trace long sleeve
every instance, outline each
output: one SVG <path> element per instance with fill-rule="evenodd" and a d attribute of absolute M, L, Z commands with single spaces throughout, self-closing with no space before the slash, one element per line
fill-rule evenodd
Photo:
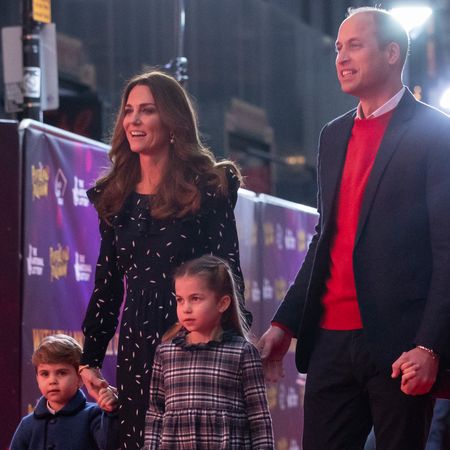
<path fill-rule="evenodd" d="M 94 289 L 88 306 L 82 328 L 85 336 L 84 351 L 80 364 L 86 364 L 101 367 L 109 341 L 113 336 L 117 327 L 120 308 L 123 298 L 124 289 L 123 284 L 123 278 L 118 269 L 117 262 L 114 228 L 101 219 L 100 222 L 100 230 L 101 240 L 100 251 L 96 268 Z"/>
<path fill-rule="evenodd" d="M 146 414 L 145 423 L 144 448 L 146 450 L 157 450 L 160 446 L 160 441 L 162 433 L 162 427 L 163 417 L 165 410 L 165 395 L 163 375 L 159 350 L 157 349 L 154 360 L 150 385 L 149 400 L 149 406 Z"/>
<path fill-rule="evenodd" d="M 321 205 L 322 201 L 321 190 L 321 175 L 320 152 L 320 143 L 319 146 L 318 169 L 318 188 L 317 201 L 319 217 L 315 229 L 315 233 L 308 248 L 305 258 L 300 269 L 297 274 L 293 284 L 289 288 L 282 303 L 274 316 L 273 321 L 282 324 L 291 330 L 293 335 L 295 336 L 301 321 L 302 314 L 307 291 L 310 281 L 316 256 L 318 242 L 321 236 Z M 326 129 L 326 127 L 322 130 L 320 141 Z"/>
<path fill-rule="evenodd" d="M 30 450 L 31 436 L 32 429 L 31 426 L 31 421 L 28 415 L 27 418 L 23 418 L 15 432 L 10 445 L 10 450 Z"/>
<path fill-rule="evenodd" d="M 434 142 L 430 143 L 426 171 L 427 176 L 426 199 L 432 260 L 431 265 L 432 269 L 431 278 L 424 311 L 415 342 L 432 349 L 440 355 L 450 358 L 449 342 L 450 338 L 450 279 L 449 275 L 450 259 L 450 215 L 449 211 L 450 197 L 450 120 L 446 117 L 441 116 L 439 122 L 435 118 L 437 125 L 434 130 Z"/>
<path fill-rule="evenodd" d="M 117 412 L 113 413 L 107 413 L 103 411 L 101 413 L 95 414 L 90 423 L 90 431 L 97 445 L 100 450 L 116 450 L 119 446 L 119 438 L 118 433 L 119 421 Z"/>
<path fill-rule="evenodd" d="M 227 261 L 236 279 L 237 288 L 243 302 L 245 288 L 243 276 L 240 264 L 239 245 L 234 210 L 237 200 L 237 193 L 239 186 L 239 181 L 237 177 L 230 169 L 226 169 L 227 171 L 228 187 L 229 193 L 227 197 L 221 197 L 212 192 L 207 191 L 205 203 L 209 209 L 205 233 L 206 234 L 205 253 L 210 253 Z M 245 308 L 244 304 L 240 304 L 250 324 L 251 322 L 251 314 Z"/>
<path fill-rule="evenodd" d="M 260 450 L 274 450 L 274 444 L 272 428 L 272 423 L 267 400 L 262 364 L 258 351 L 252 344 L 248 343 L 245 347 L 242 357 L 242 383 L 248 419 L 250 426 L 250 432 L 252 444 L 252 448 Z"/>

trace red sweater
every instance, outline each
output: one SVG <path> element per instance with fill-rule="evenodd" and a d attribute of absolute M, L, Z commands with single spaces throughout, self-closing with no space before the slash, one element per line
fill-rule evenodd
<path fill-rule="evenodd" d="M 325 290 L 322 300 L 324 310 L 321 322 L 321 328 L 336 330 L 346 330 L 359 329 L 363 327 L 358 304 L 353 269 L 353 256 L 354 244 L 361 206 L 367 182 L 380 144 L 393 111 L 389 111 L 381 116 L 370 119 L 355 119 L 347 151 L 337 203 L 335 231 L 331 241 L 330 256 L 330 275 L 326 282 Z"/>

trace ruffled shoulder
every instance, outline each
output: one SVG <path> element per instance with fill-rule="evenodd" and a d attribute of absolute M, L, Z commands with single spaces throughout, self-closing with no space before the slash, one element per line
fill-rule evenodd
<path fill-rule="evenodd" d="M 199 187 L 202 193 L 202 205 L 201 207 L 202 211 L 207 212 L 216 208 L 225 201 L 229 201 L 233 209 L 236 204 L 238 196 L 238 190 L 240 186 L 240 182 L 239 178 L 230 166 L 224 166 L 219 169 L 225 171 L 225 178 L 227 185 L 228 194 L 224 196 L 221 191 L 222 185 L 215 186 L 199 183 Z"/>
<path fill-rule="evenodd" d="M 206 343 L 191 344 L 187 342 L 188 331 L 183 327 L 178 334 L 172 339 L 172 343 L 176 346 L 188 351 L 214 348 L 220 345 L 225 342 L 231 341 L 236 334 L 232 329 L 224 330 L 222 334 L 218 340 L 212 340 Z"/>
<path fill-rule="evenodd" d="M 98 185 L 95 185 L 95 186 L 91 188 L 86 191 L 86 194 L 90 202 L 95 205 L 95 204 L 98 200 L 100 197 L 103 190 L 102 186 Z"/>

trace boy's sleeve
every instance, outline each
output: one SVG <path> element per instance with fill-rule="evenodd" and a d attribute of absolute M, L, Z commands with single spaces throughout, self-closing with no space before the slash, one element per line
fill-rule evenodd
<path fill-rule="evenodd" d="M 10 446 L 10 450 L 30 450 L 31 431 L 31 427 L 28 421 L 25 416 L 21 421 L 14 434 Z"/>
<path fill-rule="evenodd" d="M 261 359 L 258 351 L 252 344 L 248 343 L 245 347 L 242 357 L 242 383 L 248 419 L 250 426 L 250 431 L 252 448 L 260 450 L 274 450 L 274 444 L 271 418 L 266 395 L 266 390 Z"/>
<path fill-rule="evenodd" d="M 118 415 L 116 412 L 112 413 L 103 412 L 98 406 L 94 406 L 90 425 L 91 433 L 99 449 L 100 450 L 115 450 L 119 449 L 118 428 Z"/>
<path fill-rule="evenodd" d="M 162 427 L 163 417 L 165 410 L 165 393 L 163 376 L 160 353 L 160 348 L 158 347 L 155 356 L 152 372 L 149 395 L 150 395 L 149 407 L 146 414 L 145 423 L 144 450 L 156 450 L 160 448 L 160 444 L 162 432 Z"/>

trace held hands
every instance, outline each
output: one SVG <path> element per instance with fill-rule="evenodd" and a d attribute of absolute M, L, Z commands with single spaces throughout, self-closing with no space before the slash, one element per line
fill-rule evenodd
<path fill-rule="evenodd" d="M 257 348 L 259 349 L 263 363 L 263 366 L 266 380 L 270 382 L 277 382 L 280 378 L 284 376 L 284 373 L 282 361 L 284 356 L 289 349 L 291 338 L 288 334 L 280 328 L 272 325 L 263 335 L 257 344 Z"/>
<path fill-rule="evenodd" d="M 391 377 L 396 378 L 402 374 L 401 387 L 402 392 L 409 395 L 422 395 L 428 393 L 431 389 L 436 379 L 439 364 L 439 360 L 429 352 L 417 347 L 407 352 L 403 352 L 401 356 L 392 364 L 392 372 Z"/>
<path fill-rule="evenodd" d="M 107 412 L 112 412 L 116 410 L 118 405 L 118 401 L 117 390 L 114 386 L 109 386 L 99 389 L 99 397 L 97 402 L 100 408 Z"/>
<path fill-rule="evenodd" d="M 97 402 L 100 408 L 107 412 L 112 412 L 116 410 L 118 402 L 117 389 L 109 384 L 103 377 L 103 376 L 98 368 L 84 366 L 78 371 L 83 383 L 86 387 L 90 396 Z"/>
<path fill-rule="evenodd" d="M 85 367 L 80 368 L 79 373 L 81 377 L 83 383 L 86 387 L 90 396 L 96 401 L 98 402 L 101 389 L 109 386 L 108 382 L 104 379 L 99 369 L 98 368 L 83 366 Z"/>

